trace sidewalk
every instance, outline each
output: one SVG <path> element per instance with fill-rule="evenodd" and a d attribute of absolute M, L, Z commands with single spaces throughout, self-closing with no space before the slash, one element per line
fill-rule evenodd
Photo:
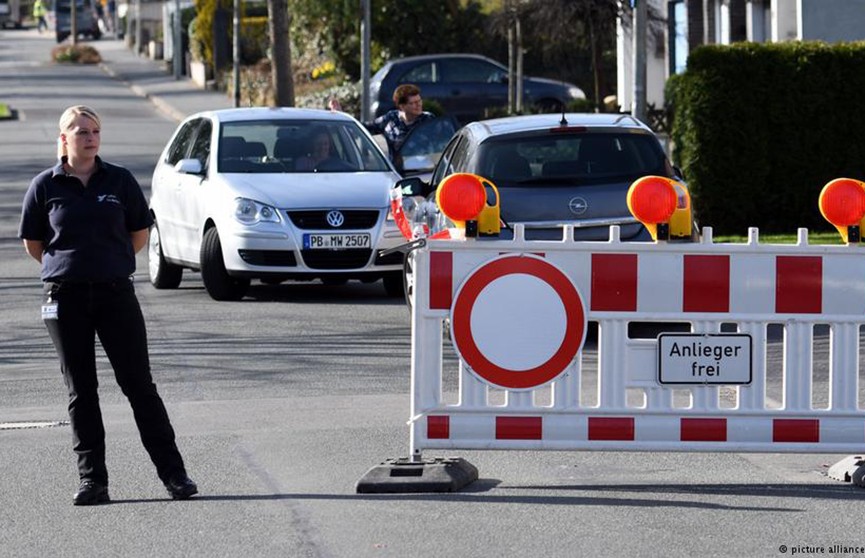
<path fill-rule="evenodd" d="M 231 108 L 235 105 L 225 92 L 204 90 L 198 87 L 187 75 L 177 79 L 167 71 L 164 62 L 160 60 L 152 60 L 144 56 L 138 56 L 121 40 L 104 40 L 95 45 L 102 57 L 101 68 L 112 77 L 127 84 L 133 92 L 148 99 L 160 110 L 179 122 L 189 115 L 199 111 Z"/>

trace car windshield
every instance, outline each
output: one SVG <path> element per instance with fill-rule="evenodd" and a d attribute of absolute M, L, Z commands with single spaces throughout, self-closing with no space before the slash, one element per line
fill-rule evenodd
<path fill-rule="evenodd" d="M 550 185 L 559 184 L 594 184 L 605 182 L 630 180 L 647 175 L 658 175 L 667 176 L 669 172 L 664 154 L 656 138 L 648 134 L 622 133 L 545 133 L 547 134 L 505 138 L 484 142 L 479 150 L 478 165 L 478 174 L 488 177 L 498 186 L 538 184 Z"/>
<path fill-rule="evenodd" d="M 222 124 L 218 152 L 218 173 L 297 173 L 318 172 L 339 173 L 362 172 L 388 172 L 390 168 L 382 153 L 356 123 L 350 121 L 314 120 L 305 121 L 262 120 L 258 121 L 229 122 Z"/>

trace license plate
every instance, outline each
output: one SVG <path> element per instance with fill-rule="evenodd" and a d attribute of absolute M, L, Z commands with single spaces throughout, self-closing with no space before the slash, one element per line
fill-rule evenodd
<path fill-rule="evenodd" d="M 370 248 L 371 244 L 371 239 L 370 234 L 366 233 L 348 234 L 307 234 L 303 234 L 303 248 L 308 250 L 325 249 L 359 249 Z"/>
<path fill-rule="evenodd" d="M 751 336 L 747 334 L 661 334 L 658 338 L 658 379 L 660 384 L 686 384 L 735 385 L 750 384 L 752 379 Z"/>

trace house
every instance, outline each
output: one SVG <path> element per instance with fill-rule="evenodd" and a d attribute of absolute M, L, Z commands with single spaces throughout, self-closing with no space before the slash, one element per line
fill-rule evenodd
<path fill-rule="evenodd" d="M 664 104 L 664 86 L 668 77 L 685 69 L 688 52 L 702 44 L 728 44 L 739 41 L 776 42 L 791 40 L 821 40 L 829 42 L 855 41 L 865 39 L 865 0 L 647 0 L 650 13 L 647 29 L 646 62 L 646 104 L 661 108 Z M 625 9 L 617 24 L 617 101 L 624 111 L 630 111 L 633 103 L 633 39 L 630 9 Z"/>

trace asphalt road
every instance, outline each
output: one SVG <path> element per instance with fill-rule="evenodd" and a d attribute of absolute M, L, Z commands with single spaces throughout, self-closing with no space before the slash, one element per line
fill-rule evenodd
<path fill-rule="evenodd" d="M 216 303 L 207 296 L 196 273 L 188 273 L 177 291 L 155 291 L 146 280 L 146 260 L 140 256 L 136 286 L 148 324 L 154 376 L 170 412 L 190 473 L 200 485 L 201 496 L 181 503 L 168 500 L 140 444 L 129 409 L 103 356 L 99 359 L 101 394 L 107 430 L 112 505 L 76 509 L 70 503 L 77 479 L 65 412 L 65 394 L 54 353 L 39 317 L 38 266 L 27 258 L 16 235 L 21 199 L 30 178 L 53 161 L 57 118 L 65 106 L 84 101 L 104 115 L 102 156 L 129 167 L 149 191 L 149 172 L 176 123 L 153 104 L 98 67 L 60 66 L 47 63 L 54 42 L 31 31 L 0 31 L 0 99 L 17 109 L 20 119 L 0 122 L 0 471 L 0 556 L 196 556 L 303 557 L 432 556 L 671 556 L 746 556 L 829 556 L 831 545 L 865 548 L 861 527 L 863 490 L 826 478 L 826 467 L 843 455 L 571 452 L 456 452 L 479 468 L 481 479 L 458 494 L 357 495 L 353 487 L 368 468 L 387 458 L 408 454 L 410 326 L 402 302 L 386 297 L 381 284 L 255 286 L 242 303 Z M 58 425 L 25 428 L 27 420 Z"/>

